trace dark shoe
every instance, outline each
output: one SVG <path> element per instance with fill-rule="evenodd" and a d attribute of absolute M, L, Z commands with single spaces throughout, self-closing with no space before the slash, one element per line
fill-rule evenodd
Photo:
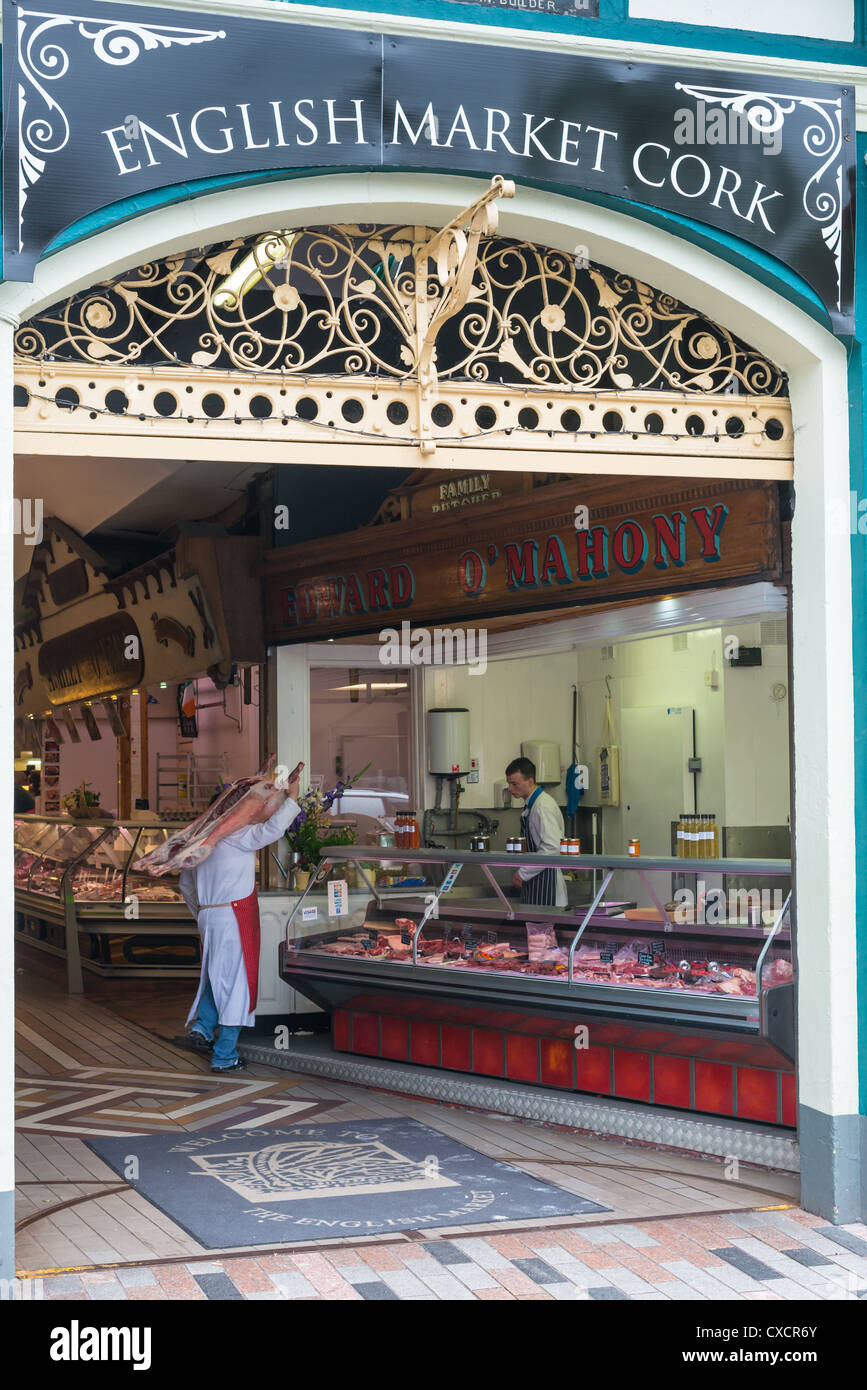
<path fill-rule="evenodd" d="M 185 1050 L 210 1054 L 213 1049 L 213 1041 L 209 1041 L 202 1034 L 192 1030 L 188 1034 L 176 1035 L 172 1040 L 173 1044 Z"/>
<path fill-rule="evenodd" d="M 235 1062 L 228 1066 L 221 1067 L 212 1064 L 211 1069 L 212 1072 L 221 1074 L 242 1072 L 247 1070 L 247 1063 L 244 1059 L 239 1057 Z"/>

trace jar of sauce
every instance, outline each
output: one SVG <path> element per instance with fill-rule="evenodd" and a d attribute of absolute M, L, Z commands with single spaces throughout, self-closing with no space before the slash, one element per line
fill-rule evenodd
<path fill-rule="evenodd" d="M 627 852 L 629 856 L 640 856 L 640 840 L 637 838 L 633 838 L 629 840 Z"/>

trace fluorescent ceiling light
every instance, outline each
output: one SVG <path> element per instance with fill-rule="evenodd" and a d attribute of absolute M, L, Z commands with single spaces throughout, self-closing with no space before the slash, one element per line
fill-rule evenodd
<path fill-rule="evenodd" d="M 403 689 L 407 688 L 407 682 L 373 683 L 372 681 L 369 685 L 370 690 L 380 690 Z M 351 684 L 328 688 L 333 691 L 367 690 L 368 686 L 368 682 L 361 682 Z"/>

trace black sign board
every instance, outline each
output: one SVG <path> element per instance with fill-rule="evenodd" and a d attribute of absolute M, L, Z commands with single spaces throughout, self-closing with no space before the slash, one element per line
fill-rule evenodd
<path fill-rule="evenodd" d="M 176 696 L 177 700 L 179 732 L 182 739 L 190 739 L 198 737 L 197 721 L 195 709 L 195 699 L 193 699 L 191 712 L 185 712 L 186 692 L 193 682 L 183 682 L 177 685 Z"/>
<path fill-rule="evenodd" d="M 399 169 L 469 174 L 488 181 L 495 173 L 570 194 L 579 190 L 673 212 L 740 238 L 788 265 L 819 294 L 838 332 L 852 329 L 855 125 L 853 87 L 697 69 L 297 24 L 281 19 L 251 19 L 87 0 L 80 4 L 48 2 L 38 12 L 4 0 L 3 89 L 3 198 L 4 272 L 6 279 L 29 280 L 41 255 L 63 229 L 121 200 L 215 176 L 292 170 Z"/>
<path fill-rule="evenodd" d="M 610 948 L 600 950 L 600 963 L 612 963 L 614 959 L 615 953 L 614 949 Z"/>
<path fill-rule="evenodd" d="M 652 950 L 640 950 L 638 953 L 638 964 L 644 966 L 652 966 L 654 963 L 654 955 Z"/>
<path fill-rule="evenodd" d="M 599 0 L 449 0 L 450 3 L 469 4 L 485 8 L 537 15 L 564 15 L 576 18 L 597 18 L 599 13 Z"/>

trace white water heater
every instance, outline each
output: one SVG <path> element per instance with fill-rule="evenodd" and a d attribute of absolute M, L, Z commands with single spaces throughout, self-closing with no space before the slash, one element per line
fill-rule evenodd
<path fill-rule="evenodd" d="M 554 741 L 533 740 L 521 743 L 521 754 L 535 764 L 536 770 L 536 782 L 540 784 L 552 784 L 559 783 L 561 779 L 560 745 Z"/>
<path fill-rule="evenodd" d="M 455 775 L 469 773 L 470 766 L 469 712 L 467 708 L 444 708 L 429 710 L 428 770 L 431 775 Z"/>

